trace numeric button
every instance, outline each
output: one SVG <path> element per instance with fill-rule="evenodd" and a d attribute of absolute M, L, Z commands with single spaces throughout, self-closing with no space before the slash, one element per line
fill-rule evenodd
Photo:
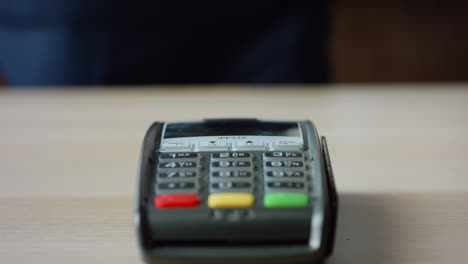
<path fill-rule="evenodd" d="M 267 181 L 265 184 L 265 193 L 280 192 L 289 192 L 302 193 L 306 193 L 307 191 L 307 186 L 306 182 L 302 181 L 294 181 L 274 180 L 272 181 Z"/>
<path fill-rule="evenodd" d="M 166 172 L 158 173 L 158 178 L 161 179 L 173 179 L 192 178 L 197 177 L 197 172 L 195 171 L 169 171 L 171 172 Z"/>
<path fill-rule="evenodd" d="M 163 162 L 159 164 L 159 168 L 165 169 L 180 168 L 193 168 L 197 167 L 197 163 L 196 162 L 188 161 L 179 161 L 177 162 Z"/>
<path fill-rule="evenodd" d="M 225 168 L 242 167 L 251 167 L 252 163 L 248 161 L 220 161 L 218 162 L 212 162 L 212 167 L 217 168 Z"/>
<path fill-rule="evenodd" d="M 198 153 L 189 152 L 187 153 L 182 152 L 180 153 L 164 153 L 160 155 L 160 159 L 194 159 L 198 157 Z"/>
<path fill-rule="evenodd" d="M 244 182 L 232 181 L 229 181 L 225 182 L 216 182 L 211 184 L 212 188 L 217 189 L 227 190 L 238 189 L 242 189 L 251 188 L 251 186 L 252 186 L 250 182 Z"/>
<path fill-rule="evenodd" d="M 180 190 L 195 189 L 196 187 L 196 183 L 194 182 L 170 182 L 168 183 L 158 183 L 157 185 L 157 189 L 160 191 L 167 191 Z"/>
<path fill-rule="evenodd" d="M 287 160 L 283 161 L 267 161 L 266 163 L 266 167 L 282 167 L 286 168 L 295 167 L 295 168 L 304 166 L 304 163 L 301 161 L 292 161 Z"/>
<path fill-rule="evenodd" d="M 278 181 L 274 182 L 268 182 L 266 187 L 273 188 L 292 189 L 302 189 L 305 187 L 304 183 L 300 182 L 281 182 Z"/>
<path fill-rule="evenodd" d="M 240 192 L 251 193 L 253 189 L 253 185 L 251 182 L 247 181 L 218 181 L 216 182 L 211 182 L 210 185 L 210 193 L 231 192 Z"/>
<path fill-rule="evenodd" d="M 237 171 L 218 171 L 212 172 L 212 177 L 215 178 L 248 178 L 252 176 L 252 173 L 249 171 L 239 171 L 235 170 Z"/>
<path fill-rule="evenodd" d="M 290 171 L 272 170 L 274 171 L 269 171 L 266 173 L 267 177 L 280 178 L 303 178 L 304 176 L 304 172 L 302 171 Z"/>
<path fill-rule="evenodd" d="M 221 153 L 216 153 L 212 154 L 212 158 L 215 159 L 220 159 L 237 158 L 250 158 L 251 156 L 251 154 L 246 152 L 223 152 Z"/>
<path fill-rule="evenodd" d="M 303 156 L 303 154 L 302 153 L 294 152 L 267 152 L 266 154 L 265 152 L 265 157 L 270 158 L 302 158 Z"/>

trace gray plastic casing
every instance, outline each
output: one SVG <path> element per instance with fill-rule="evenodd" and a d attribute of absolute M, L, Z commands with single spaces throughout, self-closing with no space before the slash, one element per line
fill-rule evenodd
<path fill-rule="evenodd" d="M 213 212 L 203 201 L 201 207 L 186 209 L 157 210 L 152 206 L 152 198 L 154 191 L 154 184 L 162 132 L 165 123 L 157 122 L 151 125 L 144 138 L 140 156 L 134 220 L 139 243 L 144 260 L 149 263 L 237 263 L 241 261 L 249 263 L 257 263 L 262 260 L 272 263 L 319 263 L 331 254 L 333 248 L 337 209 L 337 198 L 329 156 L 325 138 L 320 141 L 314 125 L 309 121 L 300 121 L 304 144 L 304 151 L 309 158 L 311 175 L 313 175 L 313 186 L 310 206 L 302 208 L 265 208 L 258 202 L 252 209 L 255 215 L 254 219 L 244 219 L 235 222 L 214 220 L 209 216 Z M 208 190 L 202 190 L 201 201 L 205 200 Z M 261 191 L 255 194 L 261 196 Z"/>

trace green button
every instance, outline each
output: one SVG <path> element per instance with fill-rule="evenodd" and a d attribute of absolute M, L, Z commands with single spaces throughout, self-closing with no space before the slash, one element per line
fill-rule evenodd
<path fill-rule="evenodd" d="M 306 194 L 296 193 L 268 193 L 264 195 L 264 197 L 263 202 L 265 207 L 271 208 L 280 207 L 304 207 L 308 205 L 308 197 Z"/>

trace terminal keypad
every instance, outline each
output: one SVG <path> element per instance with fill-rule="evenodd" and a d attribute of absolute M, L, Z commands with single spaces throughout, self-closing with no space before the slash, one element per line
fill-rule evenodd
<path fill-rule="evenodd" d="M 163 153 L 159 156 L 155 184 L 155 195 L 154 206 L 161 209 L 172 208 L 187 208 L 200 206 L 204 201 L 200 200 L 202 190 L 207 190 L 206 205 L 211 208 L 244 208 L 259 205 L 269 208 L 302 207 L 308 206 L 310 202 L 309 193 L 311 187 L 309 167 L 306 163 L 306 158 L 303 152 L 288 152 L 278 151 L 276 152 L 225 152 L 191 152 Z M 208 164 L 206 168 L 202 168 L 201 158 L 208 160 L 202 164 Z"/>

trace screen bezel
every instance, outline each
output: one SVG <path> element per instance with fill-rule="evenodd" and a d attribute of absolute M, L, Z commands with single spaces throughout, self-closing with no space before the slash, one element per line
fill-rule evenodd
<path fill-rule="evenodd" d="M 200 135 L 177 137 L 166 137 L 166 132 L 167 126 L 174 124 L 187 124 L 191 123 L 196 124 L 212 122 L 239 122 L 239 120 L 227 120 L 211 121 L 197 120 L 189 121 L 167 122 L 164 124 L 162 136 L 162 140 L 185 139 L 204 138 L 208 138 L 208 137 L 212 138 L 216 137 L 229 139 L 253 137 L 278 138 L 287 138 L 303 139 L 303 133 L 300 121 L 282 120 L 258 120 L 254 119 L 252 120 L 248 120 L 248 122 L 265 123 L 276 123 L 280 124 L 282 123 L 295 124 L 297 127 L 297 135 L 293 136 L 281 135 L 271 135 L 249 134 L 228 134 L 206 135 Z"/>

